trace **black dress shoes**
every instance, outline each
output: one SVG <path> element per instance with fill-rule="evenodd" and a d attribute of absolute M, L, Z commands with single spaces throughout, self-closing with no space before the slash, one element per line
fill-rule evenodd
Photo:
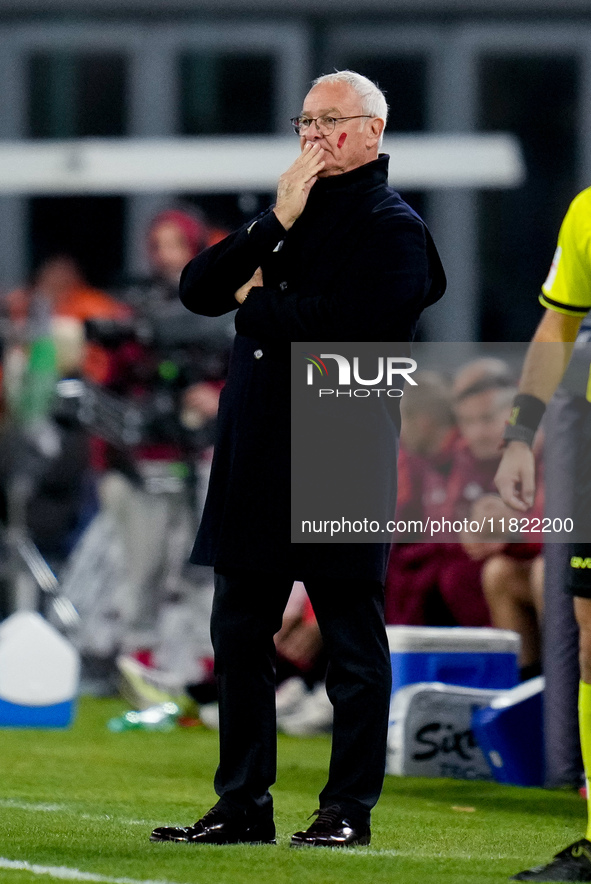
<path fill-rule="evenodd" d="M 291 838 L 291 847 L 330 847 L 335 848 L 369 844 L 371 839 L 371 833 L 368 825 L 359 826 L 353 823 L 339 805 L 332 805 L 313 812 L 318 817 L 306 831 L 295 833 Z"/>
<path fill-rule="evenodd" d="M 261 844 L 276 844 L 274 820 L 249 817 L 246 813 L 234 812 L 230 813 L 216 805 L 191 827 L 161 827 L 154 829 L 150 836 L 150 840 L 154 842 L 170 841 L 197 844 L 201 843 L 222 845 L 244 843 Z"/>

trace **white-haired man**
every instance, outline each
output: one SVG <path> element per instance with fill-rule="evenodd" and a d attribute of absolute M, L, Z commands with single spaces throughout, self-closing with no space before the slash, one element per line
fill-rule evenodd
<path fill-rule="evenodd" d="M 216 316 L 236 308 L 236 339 L 220 409 L 219 430 L 205 511 L 191 559 L 215 566 L 216 588 L 211 624 L 220 701 L 220 762 L 214 783 L 220 801 L 192 827 L 158 827 L 151 839 L 204 843 L 275 843 L 273 807 L 269 790 L 276 776 L 274 640 L 294 579 L 303 580 L 312 602 L 329 660 L 326 690 L 335 709 L 329 779 L 321 793 L 317 818 L 308 830 L 294 834 L 291 845 L 340 847 L 370 842 L 370 814 L 383 785 L 391 671 L 383 614 L 383 584 L 389 547 L 388 543 L 290 544 L 290 382 L 290 341 L 411 341 L 422 309 L 443 295 L 446 277 L 424 222 L 387 186 L 387 156 L 378 156 L 388 106 L 376 85 L 348 70 L 317 79 L 305 99 L 302 112 L 291 121 L 300 141 L 300 155 L 279 180 L 276 205 L 186 266 L 181 282 L 181 299 L 191 311 Z M 396 471 L 394 450 L 386 470 Z M 397 417 L 391 421 L 396 440 Z"/>

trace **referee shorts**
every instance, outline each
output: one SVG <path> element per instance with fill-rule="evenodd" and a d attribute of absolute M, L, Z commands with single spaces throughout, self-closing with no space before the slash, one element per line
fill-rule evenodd
<path fill-rule="evenodd" d="M 576 543 L 571 545 L 571 553 L 569 561 L 569 571 L 567 584 L 567 588 L 573 596 L 587 598 L 591 599 L 591 543 Z"/>
<path fill-rule="evenodd" d="M 579 417 L 577 425 L 573 429 L 575 433 L 575 444 L 573 502 L 573 510 L 572 514 L 577 538 L 591 538 L 591 405 L 586 401 L 578 405 Z M 591 598 L 591 542 L 577 542 L 571 544 L 568 573 L 567 587 L 571 594 L 578 597 Z"/>
<path fill-rule="evenodd" d="M 577 465 L 577 477 L 574 492 L 574 500 L 573 513 L 575 529 L 579 537 L 591 537 L 591 457 L 590 434 L 587 432 L 579 438 Z M 579 542 L 571 544 L 567 587 L 574 596 L 586 598 L 591 598 L 591 542 Z"/>

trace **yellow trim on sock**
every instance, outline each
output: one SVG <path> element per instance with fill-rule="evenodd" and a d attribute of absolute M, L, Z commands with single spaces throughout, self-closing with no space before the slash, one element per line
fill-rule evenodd
<path fill-rule="evenodd" d="M 589 785 L 591 780 L 591 685 L 580 680 L 579 687 L 579 725 L 582 755 L 587 787 L 587 806 L 588 818 L 586 836 L 587 840 L 591 840 L 591 797 Z"/>

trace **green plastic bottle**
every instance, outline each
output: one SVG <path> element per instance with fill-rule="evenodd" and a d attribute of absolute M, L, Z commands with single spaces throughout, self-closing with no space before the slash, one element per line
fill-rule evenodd
<path fill-rule="evenodd" d="M 28 426 L 43 422 L 50 414 L 56 393 L 56 384 L 58 379 L 56 346 L 51 333 L 51 316 L 49 300 L 41 295 L 36 295 L 32 308 L 29 326 L 30 341 L 28 359 L 24 374 L 18 411 L 18 421 Z"/>
<path fill-rule="evenodd" d="M 111 732 L 120 732 L 134 730 L 169 732 L 175 728 L 181 710 L 175 703 L 166 702 L 148 708 L 142 711 L 130 711 L 121 716 L 110 719 L 106 725 Z"/>

